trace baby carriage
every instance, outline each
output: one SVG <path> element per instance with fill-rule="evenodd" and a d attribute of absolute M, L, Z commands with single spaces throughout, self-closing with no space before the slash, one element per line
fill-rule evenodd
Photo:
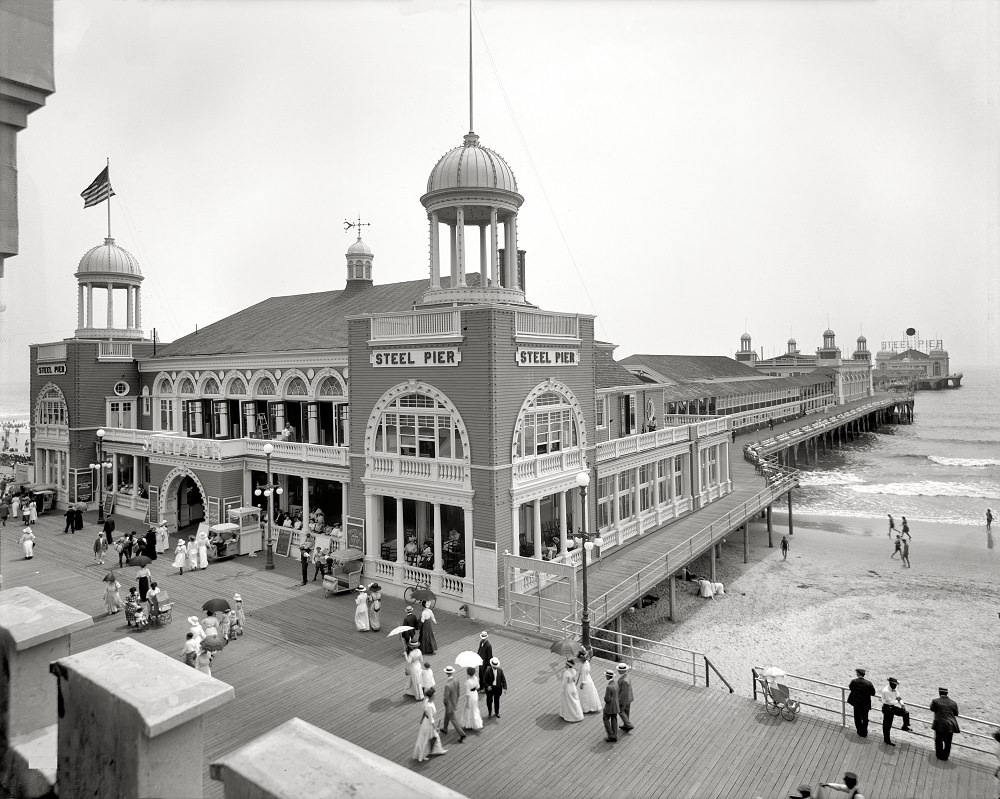
<path fill-rule="evenodd" d="M 765 706 L 768 713 L 773 716 L 781 715 L 785 720 L 793 720 L 798 711 L 800 703 L 796 700 L 789 697 L 789 687 L 766 678 L 762 678 L 761 682 L 764 694 Z"/>

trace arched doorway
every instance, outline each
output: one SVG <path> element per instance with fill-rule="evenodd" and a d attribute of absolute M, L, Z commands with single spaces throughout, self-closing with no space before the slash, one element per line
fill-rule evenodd
<path fill-rule="evenodd" d="M 199 523 L 206 518 L 206 497 L 203 486 L 195 475 L 186 469 L 177 469 L 168 474 L 163 484 L 162 492 L 164 508 L 162 518 L 172 532 L 185 538 L 195 533 Z"/>

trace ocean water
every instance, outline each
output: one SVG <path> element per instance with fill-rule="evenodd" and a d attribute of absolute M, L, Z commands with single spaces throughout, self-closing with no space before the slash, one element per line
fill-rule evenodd
<path fill-rule="evenodd" d="M 1000 514 L 1000 371 L 965 370 L 961 389 L 916 392 L 914 424 L 887 427 L 877 435 L 865 435 L 834 451 L 819 455 L 818 463 L 801 467 L 801 486 L 795 501 L 797 512 L 846 517 L 883 517 L 891 511 L 898 521 L 903 514 L 911 521 L 983 526 L 987 507 Z"/>

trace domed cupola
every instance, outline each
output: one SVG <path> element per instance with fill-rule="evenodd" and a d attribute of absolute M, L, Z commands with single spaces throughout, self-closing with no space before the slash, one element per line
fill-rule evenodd
<path fill-rule="evenodd" d="M 853 360 L 871 360 L 871 354 L 867 347 L 867 340 L 864 335 L 860 335 L 857 339 L 857 344 L 856 349 L 853 355 Z"/>
<path fill-rule="evenodd" d="M 790 338 L 787 342 L 787 354 L 798 354 L 797 342 L 795 338 Z"/>
<path fill-rule="evenodd" d="M 347 288 L 371 286 L 373 282 L 372 273 L 372 264 L 374 256 L 370 247 L 361 240 L 359 226 L 358 239 L 350 245 L 346 253 L 347 265 Z"/>
<path fill-rule="evenodd" d="M 752 340 L 750 334 L 746 332 L 740 337 L 740 349 L 736 356 L 736 360 L 742 362 L 748 362 L 752 364 L 756 361 L 756 354 L 752 348 Z"/>
<path fill-rule="evenodd" d="M 426 193 L 419 199 L 427 212 L 430 229 L 430 287 L 424 298 L 424 304 L 496 302 L 524 304 L 524 260 L 517 247 L 517 214 L 524 198 L 518 193 L 516 179 L 509 165 L 498 153 L 481 145 L 477 135 L 471 132 L 465 135 L 462 145 L 451 150 L 440 158 L 429 175 Z M 440 227 L 447 224 L 450 270 L 446 285 L 442 284 Z M 479 280 L 467 276 L 467 249 L 471 252 L 479 251 Z M 466 248 L 466 233 L 468 227 L 479 228 L 479 241 Z"/>
<path fill-rule="evenodd" d="M 88 338 L 144 338 L 141 326 L 141 284 L 143 278 L 137 259 L 129 252 L 115 243 L 115 239 L 109 236 L 104 243 L 89 250 L 81 259 L 75 276 L 78 281 L 78 326 L 75 337 Z M 106 292 L 106 325 L 96 328 L 94 317 L 94 289 Z M 125 293 L 125 312 L 123 325 L 116 323 L 114 300 L 116 291 Z"/>

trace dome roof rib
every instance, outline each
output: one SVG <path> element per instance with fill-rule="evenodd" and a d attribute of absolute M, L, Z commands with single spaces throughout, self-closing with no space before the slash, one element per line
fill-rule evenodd
<path fill-rule="evenodd" d="M 441 157 L 433 169 L 428 179 L 427 188 L 428 193 L 438 190 L 458 188 L 478 188 L 497 189 L 517 194 L 517 183 L 513 172 L 502 156 L 488 148 L 482 147 L 476 134 L 470 133 L 465 136 L 463 145 L 451 150 Z"/>
<path fill-rule="evenodd" d="M 130 252 L 115 244 L 114 238 L 108 236 L 103 244 L 90 249 L 80 260 L 77 275 L 82 276 L 88 274 L 119 274 L 125 276 L 141 277 L 141 273 L 137 259 Z"/>

